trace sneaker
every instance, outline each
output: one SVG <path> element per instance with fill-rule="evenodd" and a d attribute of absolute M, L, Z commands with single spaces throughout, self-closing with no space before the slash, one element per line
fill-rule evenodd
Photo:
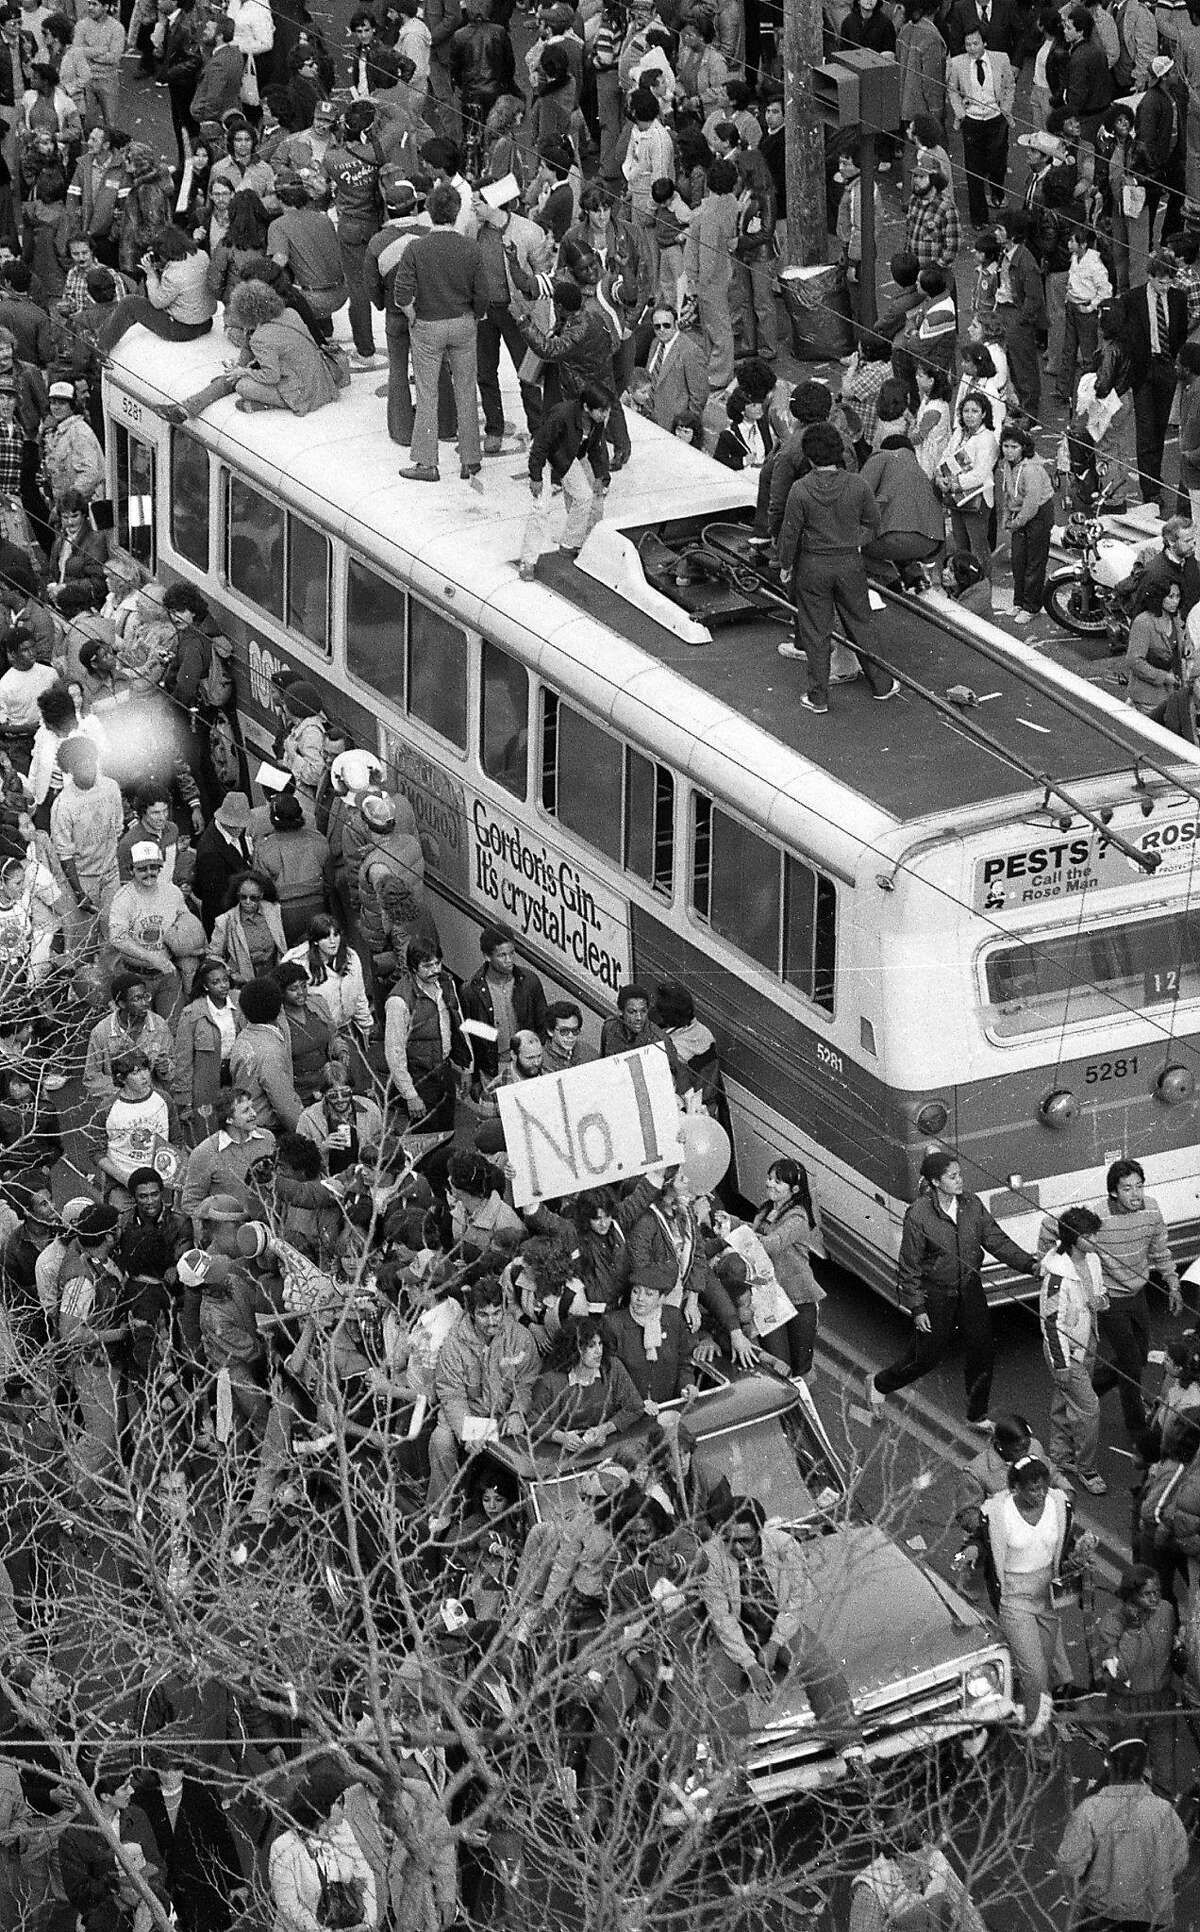
<path fill-rule="evenodd" d="M 401 468 L 398 473 L 402 479 L 425 483 L 436 483 L 440 481 L 440 473 L 436 467 L 427 465 L 416 465 L 405 468 Z"/>
<path fill-rule="evenodd" d="M 792 659 L 801 659 L 806 657 L 806 653 L 792 643 L 786 642 L 777 646 L 777 654 L 783 658 Z"/>
<path fill-rule="evenodd" d="M 1014 624 L 1023 625 L 1032 621 L 1038 613 L 1016 606 L 1010 616 Z"/>
<path fill-rule="evenodd" d="M 381 366 L 381 360 L 374 352 L 364 355 L 355 350 L 350 353 L 348 358 L 351 369 L 356 372 L 362 372 L 373 371 Z"/>
<path fill-rule="evenodd" d="M 885 702 L 895 697 L 901 693 L 902 687 L 899 680 L 894 680 L 889 688 L 881 692 L 873 692 L 872 696 L 876 702 Z"/>
<path fill-rule="evenodd" d="M 886 1407 L 887 1396 L 876 1387 L 874 1372 L 868 1371 L 865 1382 L 867 1404 L 871 1412 L 873 1420 L 880 1419 Z"/>
<path fill-rule="evenodd" d="M 828 705 L 817 704 L 806 692 L 800 699 L 800 703 L 803 708 L 816 715 L 826 715 L 829 709 Z"/>
<path fill-rule="evenodd" d="M 519 564 L 519 576 L 522 581 L 533 581 L 536 577 L 536 565 L 523 562 Z"/>
<path fill-rule="evenodd" d="M 1107 1494 L 1109 1487 L 1106 1481 L 1098 1471 L 1094 1470 L 1076 1472 L 1072 1478 L 1076 1482 L 1090 1494 L 1099 1496 Z"/>
<path fill-rule="evenodd" d="M 968 1427 L 978 1433 L 989 1436 L 994 1432 L 995 1425 L 990 1417 L 985 1416 L 977 1419 L 968 1419 Z"/>

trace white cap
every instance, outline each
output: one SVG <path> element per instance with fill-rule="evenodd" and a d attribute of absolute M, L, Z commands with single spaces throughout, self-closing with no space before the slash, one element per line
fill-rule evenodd
<path fill-rule="evenodd" d="M 383 782 L 385 775 L 383 764 L 376 756 L 368 751 L 356 748 L 340 753 L 333 761 L 330 769 L 333 782 L 339 787 L 347 791 L 359 791 Z"/>
<path fill-rule="evenodd" d="M 135 864 L 151 862 L 161 862 L 163 855 L 157 843 L 153 841 L 139 841 L 131 847 L 131 862 Z"/>

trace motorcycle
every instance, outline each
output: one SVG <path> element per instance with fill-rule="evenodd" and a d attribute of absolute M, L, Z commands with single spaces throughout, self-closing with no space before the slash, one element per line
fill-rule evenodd
<path fill-rule="evenodd" d="M 1097 512 L 1099 501 L 1092 512 L 1075 512 L 1069 517 L 1063 545 L 1078 552 L 1077 561 L 1057 569 L 1047 579 L 1043 606 L 1059 625 L 1078 636 L 1109 636 L 1111 653 L 1124 651 L 1131 617 L 1120 592 L 1138 565 L 1139 551 L 1136 546 L 1106 533 Z"/>

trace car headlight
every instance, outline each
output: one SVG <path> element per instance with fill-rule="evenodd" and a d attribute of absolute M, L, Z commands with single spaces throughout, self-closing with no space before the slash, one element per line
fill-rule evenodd
<path fill-rule="evenodd" d="M 1004 1694 L 1004 1668 L 1001 1660 L 993 1659 L 973 1666 L 966 1675 L 964 1683 L 965 1700 L 969 1703 L 979 1703 L 991 1700 Z"/>

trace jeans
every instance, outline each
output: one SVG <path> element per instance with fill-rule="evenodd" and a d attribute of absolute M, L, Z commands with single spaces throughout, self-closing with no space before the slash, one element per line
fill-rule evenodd
<path fill-rule="evenodd" d="M 574 553 L 581 548 L 591 530 L 603 515 L 604 498 L 586 458 L 576 458 L 561 480 L 568 518 L 559 548 Z M 538 497 L 533 499 L 522 540 L 521 559 L 522 564 L 534 564 L 544 549 L 551 508 L 551 489 L 546 481 Z"/>
<path fill-rule="evenodd" d="M 953 503 L 949 506 L 953 541 L 956 551 L 969 551 L 980 565 L 985 579 L 990 581 L 992 573 L 992 555 L 988 532 L 991 515 L 991 506 L 984 504 L 966 511 Z"/>
<path fill-rule="evenodd" d="M 708 357 L 708 378 L 710 393 L 724 390 L 733 378 L 735 359 L 735 345 L 730 303 L 730 284 L 716 288 L 702 286 L 696 291 L 700 324 Z"/>
<path fill-rule="evenodd" d="M 430 321 L 416 321 L 411 328 L 411 350 L 416 396 L 416 420 L 411 449 L 413 464 L 436 468 L 438 460 L 437 412 L 438 408 L 438 382 L 443 361 L 449 362 L 458 416 L 458 446 L 461 466 L 468 469 L 480 465 L 481 455 L 477 399 L 476 321 L 472 313 L 464 316 Z"/>
<path fill-rule="evenodd" d="M 958 1290 L 927 1289 L 926 1310 L 931 1325 L 928 1334 L 914 1326 L 907 1352 L 898 1362 L 874 1376 L 875 1387 L 880 1394 L 888 1395 L 922 1378 L 944 1358 L 957 1331 L 961 1331 L 964 1345 L 964 1378 L 969 1422 L 981 1421 L 987 1414 L 994 1364 L 994 1343 L 991 1316 L 979 1274 L 972 1271 L 964 1277 Z"/>
<path fill-rule="evenodd" d="M 1143 1287 L 1134 1294 L 1117 1298 L 1098 1317 L 1100 1343 L 1104 1352 L 1093 1378 L 1096 1395 L 1101 1398 L 1110 1388 L 1117 1387 L 1126 1429 L 1132 1440 L 1146 1428 L 1146 1414 L 1142 1391 L 1142 1379 L 1146 1368 L 1150 1343 L 1150 1325 L 1146 1291 Z"/>
<path fill-rule="evenodd" d="M 478 323 L 476 350 L 479 394 L 483 411 L 484 431 L 487 436 L 502 436 L 504 431 L 504 412 L 499 380 L 500 349 L 503 342 L 518 372 L 528 351 L 528 345 L 508 304 L 492 304 Z M 542 398 L 539 384 L 520 381 L 520 390 L 527 426 L 532 436 L 541 424 Z"/>
<path fill-rule="evenodd" d="M 814 704 L 827 705 L 833 625 L 836 615 L 854 648 L 870 651 L 874 630 L 865 565 L 857 552 L 797 556 L 793 590 L 795 598 L 795 645 L 806 653 L 808 669 L 808 696 Z M 891 680 L 868 659 L 862 667 L 873 692 L 879 694 L 889 688 Z"/>
<path fill-rule="evenodd" d="M 388 436 L 393 443 L 408 447 L 412 440 L 415 421 L 415 414 L 410 381 L 410 334 L 407 318 L 401 317 L 395 321 L 389 316 L 386 327 L 386 338 L 388 357 L 387 416 Z"/>
<path fill-rule="evenodd" d="M 1034 612 L 1040 611 L 1045 593 L 1045 581 L 1053 527 L 1054 507 L 1052 499 L 1043 504 L 1028 523 L 1011 529 L 1011 551 L 1015 604 L 1017 608 Z"/>
<path fill-rule="evenodd" d="M 1021 409 L 1029 415 L 1036 418 L 1041 406 L 1041 363 L 1038 333 L 1032 325 L 1014 317 L 1008 323 L 1004 346 L 1008 357 L 1010 379 Z"/>
<path fill-rule="evenodd" d="M 375 354 L 372 305 L 366 289 L 365 272 L 367 245 L 374 230 L 361 223 L 343 221 L 337 230 L 344 278 L 349 290 L 349 318 L 355 350 L 360 356 L 369 357 Z"/>
<path fill-rule="evenodd" d="M 1086 1473 L 1094 1470 L 1099 1441 L 1099 1399 L 1092 1384 L 1089 1361 L 1078 1361 L 1065 1368 L 1051 1369 L 1053 1388 L 1051 1402 L 1048 1450 L 1051 1462 L 1061 1468 L 1074 1468 Z"/>
<path fill-rule="evenodd" d="M 1098 319 L 1095 313 L 1083 310 L 1076 304 L 1068 303 L 1066 308 L 1058 383 L 1060 393 L 1072 407 L 1075 399 L 1077 365 L 1084 374 L 1095 370 L 1098 354 Z"/>
<path fill-rule="evenodd" d="M 1018 1676 L 1026 1720 L 1031 1723 L 1037 1715 L 1041 1698 L 1051 1691 L 1051 1666 L 1057 1646 L 1059 1618 L 1051 1603 L 1051 1570 L 1003 1576 L 998 1617 L 1002 1633 L 1009 1645 Z"/>
<path fill-rule="evenodd" d="M 772 285 L 775 273 L 775 258 L 771 247 L 761 247 L 747 260 L 735 259 L 733 263 L 732 295 L 739 330 L 749 352 L 773 361 L 778 352 L 778 326 Z"/>

